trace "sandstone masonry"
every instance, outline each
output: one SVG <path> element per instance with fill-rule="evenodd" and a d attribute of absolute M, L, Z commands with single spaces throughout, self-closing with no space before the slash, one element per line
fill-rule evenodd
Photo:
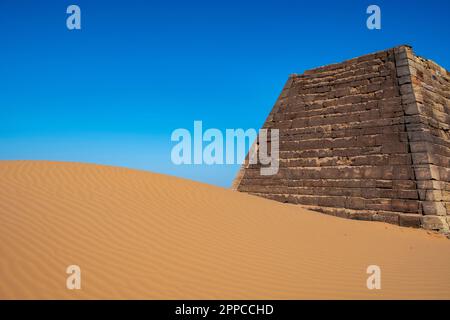
<path fill-rule="evenodd" d="M 348 218 L 388 222 L 404 226 L 419 227 L 448 233 L 450 221 L 450 73 L 432 61 L 415 56 L 410 46 L 400 46 L 395 48 L 307 71 L 303 75 L 291 75 L 263 127 L 280 129 L 280 169 L 276 176 L 260 176 L 260 164 L 250 165 L 246 162 L 242 167 L 234 182 L 233 189 L 283 202 L 298 204 L 311 209 L 334 215 Z"/>

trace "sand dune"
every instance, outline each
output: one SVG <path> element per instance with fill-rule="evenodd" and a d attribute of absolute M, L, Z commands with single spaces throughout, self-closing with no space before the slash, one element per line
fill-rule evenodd
<path fill-rule="evenodd" d="M 16 161 L 1 161 L 0 166 L 0 298 L 43 299 L 90 298 L 111 299 L 239 299 L 243 298 L 292 299 L 317 298 L 450 298 L 450 241 L 442 236 L 419 230 L 378 223 L 346 220 L 196 182 L 152 173 L 113 167 L 73 163 Z M 382 290 L 368 290 L 366 286 L 366 267 L 372 264 L 380 265 L 382 272 Z M 73 264 L 81 266 L 82 290 L 66 290 L 66 267 Z"/>

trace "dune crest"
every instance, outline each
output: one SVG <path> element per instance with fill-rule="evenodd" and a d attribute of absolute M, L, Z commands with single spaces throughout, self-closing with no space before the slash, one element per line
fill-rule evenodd
<path fill-rule="evenodd" d="M 421 230 L 404 228 L 386 224 L 342 219 L 306 210 L 301 208 L 187 180 L 137 170 L 88 164 L 33 161 L 0 161 L 0 299 L 272 299 L 427 298 L 450 299 L 450 241 L 444 237 Z M 81 290 L 66 289 L 66 267 L 77 264 L 81 269 Z M 382 290 L 368 290 L 366 285 L 368 265 L 378 265 L 381 269 Z"/>

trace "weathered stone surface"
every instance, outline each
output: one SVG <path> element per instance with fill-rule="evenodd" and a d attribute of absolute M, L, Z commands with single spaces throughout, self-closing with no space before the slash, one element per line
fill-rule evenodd
<path fill-rule="evenodd" d="M 407 227 L 413 227 L 417 228 L 421 227 L 421 215 L 417 214 L 402 214 L 400 215 L 399 216 L 399 225 Z"/>
<path fill-rule="evenodd" d="M 423 213 L 426 215 L 437 215 L 442 216 L 446 215 L 446 210 L 445 205 L 443 202 L 439 201 L 423 201 L 422 203 Z"/>
<path fill-rule="evenodd" d="M 449 230 L 448 217 L 438 216 L 422 216 L 421 218 L 421 222 L 422 226 L 426 229 L 447 232 L 448 234 Z"/>
<path fill-rule="evenodd" d="M 450 212 L 450 73 L 433 62 L 416 56 L 408 45 L 395 48 L 335 64 L 306 71 L 300 75 L 291 75 L 263 127 L 280 129 L 280 170 L 275 176 L 260 176 L 260 165 L 243 165 L 233 184 L 234 189 L 279 201 L 299 204 L 329 214 L 349 218 L 388 222 L 410 227 L 421 227 L 448 232 Z"/>

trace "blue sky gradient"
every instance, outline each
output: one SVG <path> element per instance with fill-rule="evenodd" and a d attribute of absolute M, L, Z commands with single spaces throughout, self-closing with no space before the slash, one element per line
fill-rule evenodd
<path fill-rule="evenodd" d="M 179 176 L 228 187 L 238 169 L 237 165 L 207 165 L 176 166 L 171 163 L 170 152 L 175 143 L 170 141 L 172 130 L 179 128 L 192 129 L 194 120 L 202 120 L 204 128 L 260 128 L 272 107 L 289 74 L 336 62 L 403 44 L 412 44 L 416 53 L 431 59 L 449 69 L 450 59 L 449 22 L 450 0 L 390 1 L 231 1 L 139 1 L 61 0 L 49 1 L 1 0 L 0 5 L 0 160 L 19 159 L 34 159 L 91 162 L 137 168 Z M 71 3 L 81 7 L 82 30 L 69 31 L 66 27 L 66 9 Z M 366 8 L 371 4 L 380 5 L 382 13 L 382 30 L 366 29 Z"/>

